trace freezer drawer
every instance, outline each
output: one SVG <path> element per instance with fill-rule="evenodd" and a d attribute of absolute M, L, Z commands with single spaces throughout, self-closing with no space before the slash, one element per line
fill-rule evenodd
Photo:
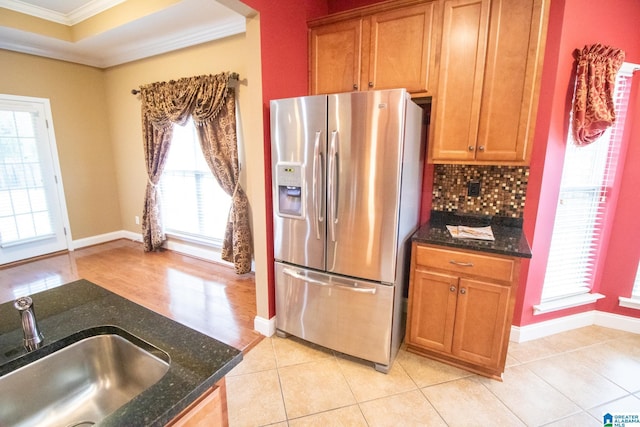
<path fill-rule="evenodd" d="M 385 285 L 317 272 L 276 262 L 275 266 L 276 280 L 276 327 L 280 330 L 325 347 L 382 365 L 388 365 L 390 361 L 394 286 Z"/>

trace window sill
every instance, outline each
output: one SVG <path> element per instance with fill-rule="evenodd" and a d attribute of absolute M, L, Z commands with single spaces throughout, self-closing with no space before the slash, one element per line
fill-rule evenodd
<path fill-rule="evenodd" d="M 619 297 L 619 306 L 624 307 L 640 310 L 640 298 L 635 298 Z"/>
<path fill-rule="evenodd" d="M 597 293 L 587 293 L 542 303 L 533 306 L 534 315 L 536 315 L 553 312 L 569 308 L 590 304 L 595 302 L 600 299 L 605 297 L 604 295 Z"/>

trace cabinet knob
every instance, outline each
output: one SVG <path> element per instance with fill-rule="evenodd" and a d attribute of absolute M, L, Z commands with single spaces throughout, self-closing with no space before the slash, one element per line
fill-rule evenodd
<path fill-rule="evenodd" d="M 470 145 L 468 148 L 469 151 L 474 151 L 475 149 L 475 147 Z"/>
<path fill-rule="evenodd" d="M 466 294 L 466 290 L 465 288 L 461 288 L 460 291 L 461 294 Z"/>
<path fill-rule="evenodd" d="M 455 292 L 456 291 L 456 287 L 455 286 L 451 286 L 450 289 L 451 292 Z"/>
<path fill-rule="evenodd" d="M 368 85 L 371 89 L 372 88 L 374 87 L 374 83 L 373 82 L 369 82 Z"/>
<path fill-rule="evenodd" d="M 485 147 L 481 145 L 480 147 L 479 145 L 479 151 L 484 151 L 485 149 Z"/>
<path fill-rule="evenodd" d="M 353 84 L 353 89 L 356 90 L 358 89 L 358 85 L 357 84 Z"/>

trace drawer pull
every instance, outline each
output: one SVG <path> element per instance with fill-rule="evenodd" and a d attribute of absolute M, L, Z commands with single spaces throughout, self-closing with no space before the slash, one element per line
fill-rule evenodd
<path fill-rule="evenodd" d="M 457 266 L 466 267 L 473 267 L 474 264 L 469 262 L 459 262 L 454 260 L 450 260 L 449 263 L 450 263 Z"/>

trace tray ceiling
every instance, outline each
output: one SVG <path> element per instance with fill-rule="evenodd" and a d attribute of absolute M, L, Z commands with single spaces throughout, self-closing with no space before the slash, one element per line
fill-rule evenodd
<path fill-rule="evenodd" d="M 0 48 L 104 68 L 226 37 L 245 32 L 245 16 L 214 0 L 166 0 L 160 3 L 165 5 L 148 12 L 148 4 L 134 0 L 0 0 Z M 135 10 L 138 3 L 140 12 L 124 16 L 122 11 Z M 57 31 L 40 31 L 39 28 L 53 28 Z M 57 35 L 69 33 L 68 38 Z"/>

